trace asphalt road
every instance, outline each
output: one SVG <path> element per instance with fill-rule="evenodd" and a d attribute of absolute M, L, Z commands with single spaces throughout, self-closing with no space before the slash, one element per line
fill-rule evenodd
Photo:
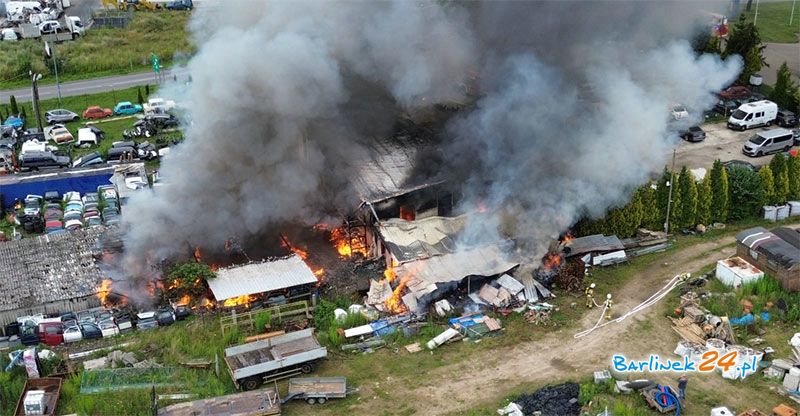
<path fill-rule="evenodd" d="M 60 89 L 62 97 L 97 93 L 119 89 L 157 83 L 152 72 L 125 75 L 97 78 L 86 80 L 61 83 Z M 18 102 L 26 102 L 32 100 L 32 94 L 31 87 L 8 90 L 0 90 L 0 103 L 8 103 L 10 95 L 14 95 Z M 55 84 L 39 85 L 39 95 L 40 99 L 57 98 L 57 88 Z M 169 70 L 161 72 L 167 80 L 177 76 L 178 80 L 185 80 L 188 76 L 187 70 L 180 70 L 173 73 Z"/>

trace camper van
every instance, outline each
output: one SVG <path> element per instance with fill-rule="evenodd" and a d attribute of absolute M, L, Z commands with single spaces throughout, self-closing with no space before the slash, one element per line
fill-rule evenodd
<path fill-rule="evenodd" d="M 777 104 L 767 100 L 762 100 L 749 103 L 743 104 L 735 111 L 731 115 L 727 122 L 728 128 L 744 131 L 749 128 L 761 126 L 770 125 L 776 119 L 778 109 Z"/>
<path fill-rule="evenodd" d="M 758 133 L 748 140 L 744 145 L 742 150 L 745 155 L 756 157 L 771 153 L 783 151 L 787 151 L 792 147 L 794 140 L 792 131 L 782 128 L 777 128 Z"/>

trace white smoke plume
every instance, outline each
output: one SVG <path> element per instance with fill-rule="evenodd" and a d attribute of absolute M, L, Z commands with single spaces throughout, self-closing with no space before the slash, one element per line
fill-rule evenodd
<path fill-rule="evenodd" d="M 156 193 L 137 195 L 124 212 L 131 229 L 125 245 L 132 265 L 146 254 L 159 258 L 196 245 L 218 245 L 231 236 L 257 235 L 270 225 L 284 221 L 317 222 L 337 211 L 346 211 L 355 198 L 347 180 L 354 154 L 366 151 L 358 143 L 390 129 L 397 113 L 464 99 L 464 86 L 471 74 L 479 71 L 482 97 L 449 127 L 446 173 L 461 178 L 462 210 L 469 210 L 480 202 L 493 208 L 493 214 L 480 220 L 496 226 L 497 236 L 466 232 L 465 245 L 506 236 L 505 229 L 514 227 L 514 235 L 532 237 L 539 243 L 530 258 L 540 257 L 548 242 L 584 215 L 601 215 L 608 207 L 624 202 L 631 190 L 662 165 L 673 140 L 668 121 L 670 104 L 680 102 L 696 114 L 713 104 L 713 93 L 737 77 L 740 61 L 695 56 L 686 40 L 697 26 L 697 3 L 653 2 L 415 2 L 400 0 L 379 2 L 255 1 L 226 1 L 221 8 L 198 8 L 190 24 L 200 51 L 187 64 L 193 80 L 184 99 L 192 107 L 185 141 L 161 165 L 168 184 Z"/>
<path fill-rule="evenodd" d="M 508 237 L 521 237 L 534 241 L 525 256 L 534 264 L 547 252 L 548 244 L 583 216 L 600 217 L 608 208 L 626 203 L 632 191 L 662 167 L 670 150 L 677 143 L 677 129 L 702 121 L 702 112 L 715 104 L 715 93 L 736 79 L 742 63 L 735 57 L 723 62 L 717 57 L 695 55 L 688 43 L 694 9 L 691 4 L 642 2 L 519 3 L 493 8 L 487 45 L 498 42 L 496 31 L 510 27 L 513 39 L 499 38 L 505 49 L 486 64 L 483 74 L 491 74 L 484 97 L 478 101 L 474 110 L 451 124 L 452 143 L 448 152 L 452 161 L 469 161 L 469 166 L 460 169 L 472 173 L 460 209 L 473 212 L 478 205 L 491 209 L 489 214 L 473 216 L 460 243 L 470 245 Z M 672 105 L 680 103 L 690 110 L 692 119 L 673 124 L 669 118 Z M 528 39 L 513 31 L 524 17 L 531 17 L 525 22 Z M 498 231 L 494 236 L 485 234 L 487 221 Z M 524 12 L 544 8 L 549 14 Z"/>

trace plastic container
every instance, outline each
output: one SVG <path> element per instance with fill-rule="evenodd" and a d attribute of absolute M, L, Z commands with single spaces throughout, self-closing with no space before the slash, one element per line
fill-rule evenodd
<path fill-rule="evenodd" d="M 776 216 L 777 220 L 782 220 L 788 218 L 790 214 L 790 206 L 788 205 L 784 205 L 782 206 L 778 206 L 777 209 L 777 214 Z"/>
<path fill-rule="evenodd" d="M 800 202 L 796 201 L 789 201 L 788 204 L 790 208 L 790 216 L 800 216 Z"/>
<path fill-rule="evenodd" d="M 763 208 L 764 216 L 763 218 L 770 221 L 777 221 L 777 207 L 773 206 L 764 206 Z"/>

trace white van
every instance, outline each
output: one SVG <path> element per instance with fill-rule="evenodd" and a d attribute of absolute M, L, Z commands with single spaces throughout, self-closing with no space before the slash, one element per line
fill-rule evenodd
<path fill-rule="evenodd" d="M 762 100 L 749 103 L 743 104 L 735 111 L 731 115 L 727 122 L 728 128 L 741 130 L 743 131 L 749 128 L 761 126 L 770 125 L 777 117 L 778 106 L 773 102 L 766 100 Z"/>

